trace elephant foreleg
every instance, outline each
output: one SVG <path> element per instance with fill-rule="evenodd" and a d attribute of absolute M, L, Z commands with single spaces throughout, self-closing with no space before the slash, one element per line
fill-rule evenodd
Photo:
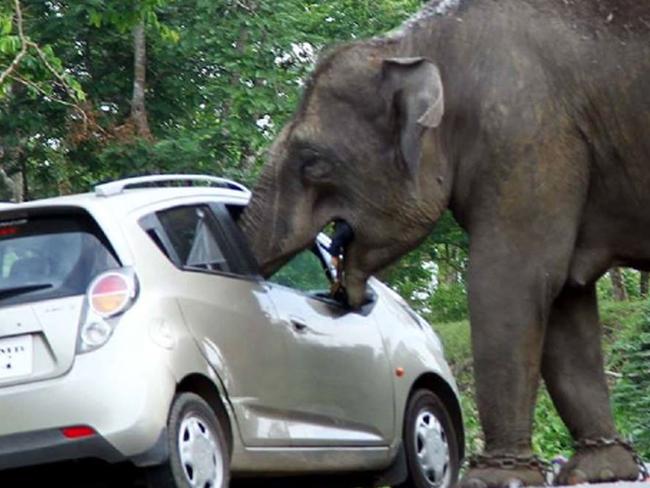
<path fill-rule="evenodd" d="M 548 324 L 543 355 L 542 374 L 557 409 L 576 442 L 618 438 L 610 406 L 601 346 L 602 331 L 598 316 L 595 284 L 584 287 L 566 287 L 554 302 Z M 560 473 L 557 481 L 562 484 L 572 484 L 589 481 L 635 480 L 640 472 L 630 452 L 618 445 L 578 449 L 575 455 Z"/>
<path fill-rule="evenodd" d="M 515 480 L 525 485 L 542 486 L 545 480 L 533 457 L 531 438 L 533 413 L 539 381 L 541 360 L 546 318 L 550 303 L 545 274 L 539 270 L 534 258 L 524 257 L 517 258 L 505 253 L 509 257 L 501 259 L 485 251 L 489 247 L 480 245 L 474 256 L 470 256 L 470 305 L 477 403 L 485 438 L 485 453 L 471 464 L 471 468 L 461 483 L 463 487 L 486 487 L 508 486 Z"/>

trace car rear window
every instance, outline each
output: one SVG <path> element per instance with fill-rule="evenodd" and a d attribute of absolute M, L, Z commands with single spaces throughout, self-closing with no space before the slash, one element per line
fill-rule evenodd
<path fill-rule="evenodd" d="M 0 221 L 0 307 L 15 304 L 83 294 L 94 277 L 103 272 L 120 266 L 98 226 L 89 215 L 35 216 L 8 221 Z"/>

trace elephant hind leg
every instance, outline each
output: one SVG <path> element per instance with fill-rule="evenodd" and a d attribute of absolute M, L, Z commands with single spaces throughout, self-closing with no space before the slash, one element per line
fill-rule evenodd
<path fill-rule="evenodd" d="M 613 440 L 618 437 L 610 407 L 608 389 L 605 377 L 601 343 L 602 331 L 598 316 L 595 284 L 583 287 L 566 287 L 554 302 L 547 326 L 542 363 L 542 375 L 557 409 L 579 447 L 576 453 L 559 474 L 557 482 L 561 484 L 622 480 L 637 480 L 639 469 L 631 452 L 622 445 L 606 442 L 594 445 L 593 441 L 601 439 Z"/>

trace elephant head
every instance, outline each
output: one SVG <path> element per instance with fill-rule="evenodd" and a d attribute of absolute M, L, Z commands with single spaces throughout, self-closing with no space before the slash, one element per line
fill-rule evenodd
<path fill-rule="evenodd" d="M 437 66 L 427 59 L 386 57 L 385 50 L 361 43 L 343 46 L 320 61 L 309 81 L 298 109 L 270 148 L 268 158 L 250 204 L 242 218 L 242 225 L 265 276 L 271 274 L 294 255 L 312 244 L 315 237 L 329 222 L 345 220 L 354 230 L 354 241 L 346 248 L 345 273 L 349 302 L 353 306 L 361 305 L 368 277 L 393 262 L 422 242 L 448 204 L 451 185 L 451 171 L 442 153 L 439 129 L 444 111 L 443 85 Z"/>

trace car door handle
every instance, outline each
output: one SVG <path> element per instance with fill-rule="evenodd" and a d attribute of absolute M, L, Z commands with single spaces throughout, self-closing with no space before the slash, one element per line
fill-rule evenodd
<path fill-rule="evenodd" d="M 292 327 L 298 332 L 302 333 L 306 332 L 310 329 L 309 328 L 307 324 L 303 319 L 294 317 L 291 317 L 290 320 Z"/>

